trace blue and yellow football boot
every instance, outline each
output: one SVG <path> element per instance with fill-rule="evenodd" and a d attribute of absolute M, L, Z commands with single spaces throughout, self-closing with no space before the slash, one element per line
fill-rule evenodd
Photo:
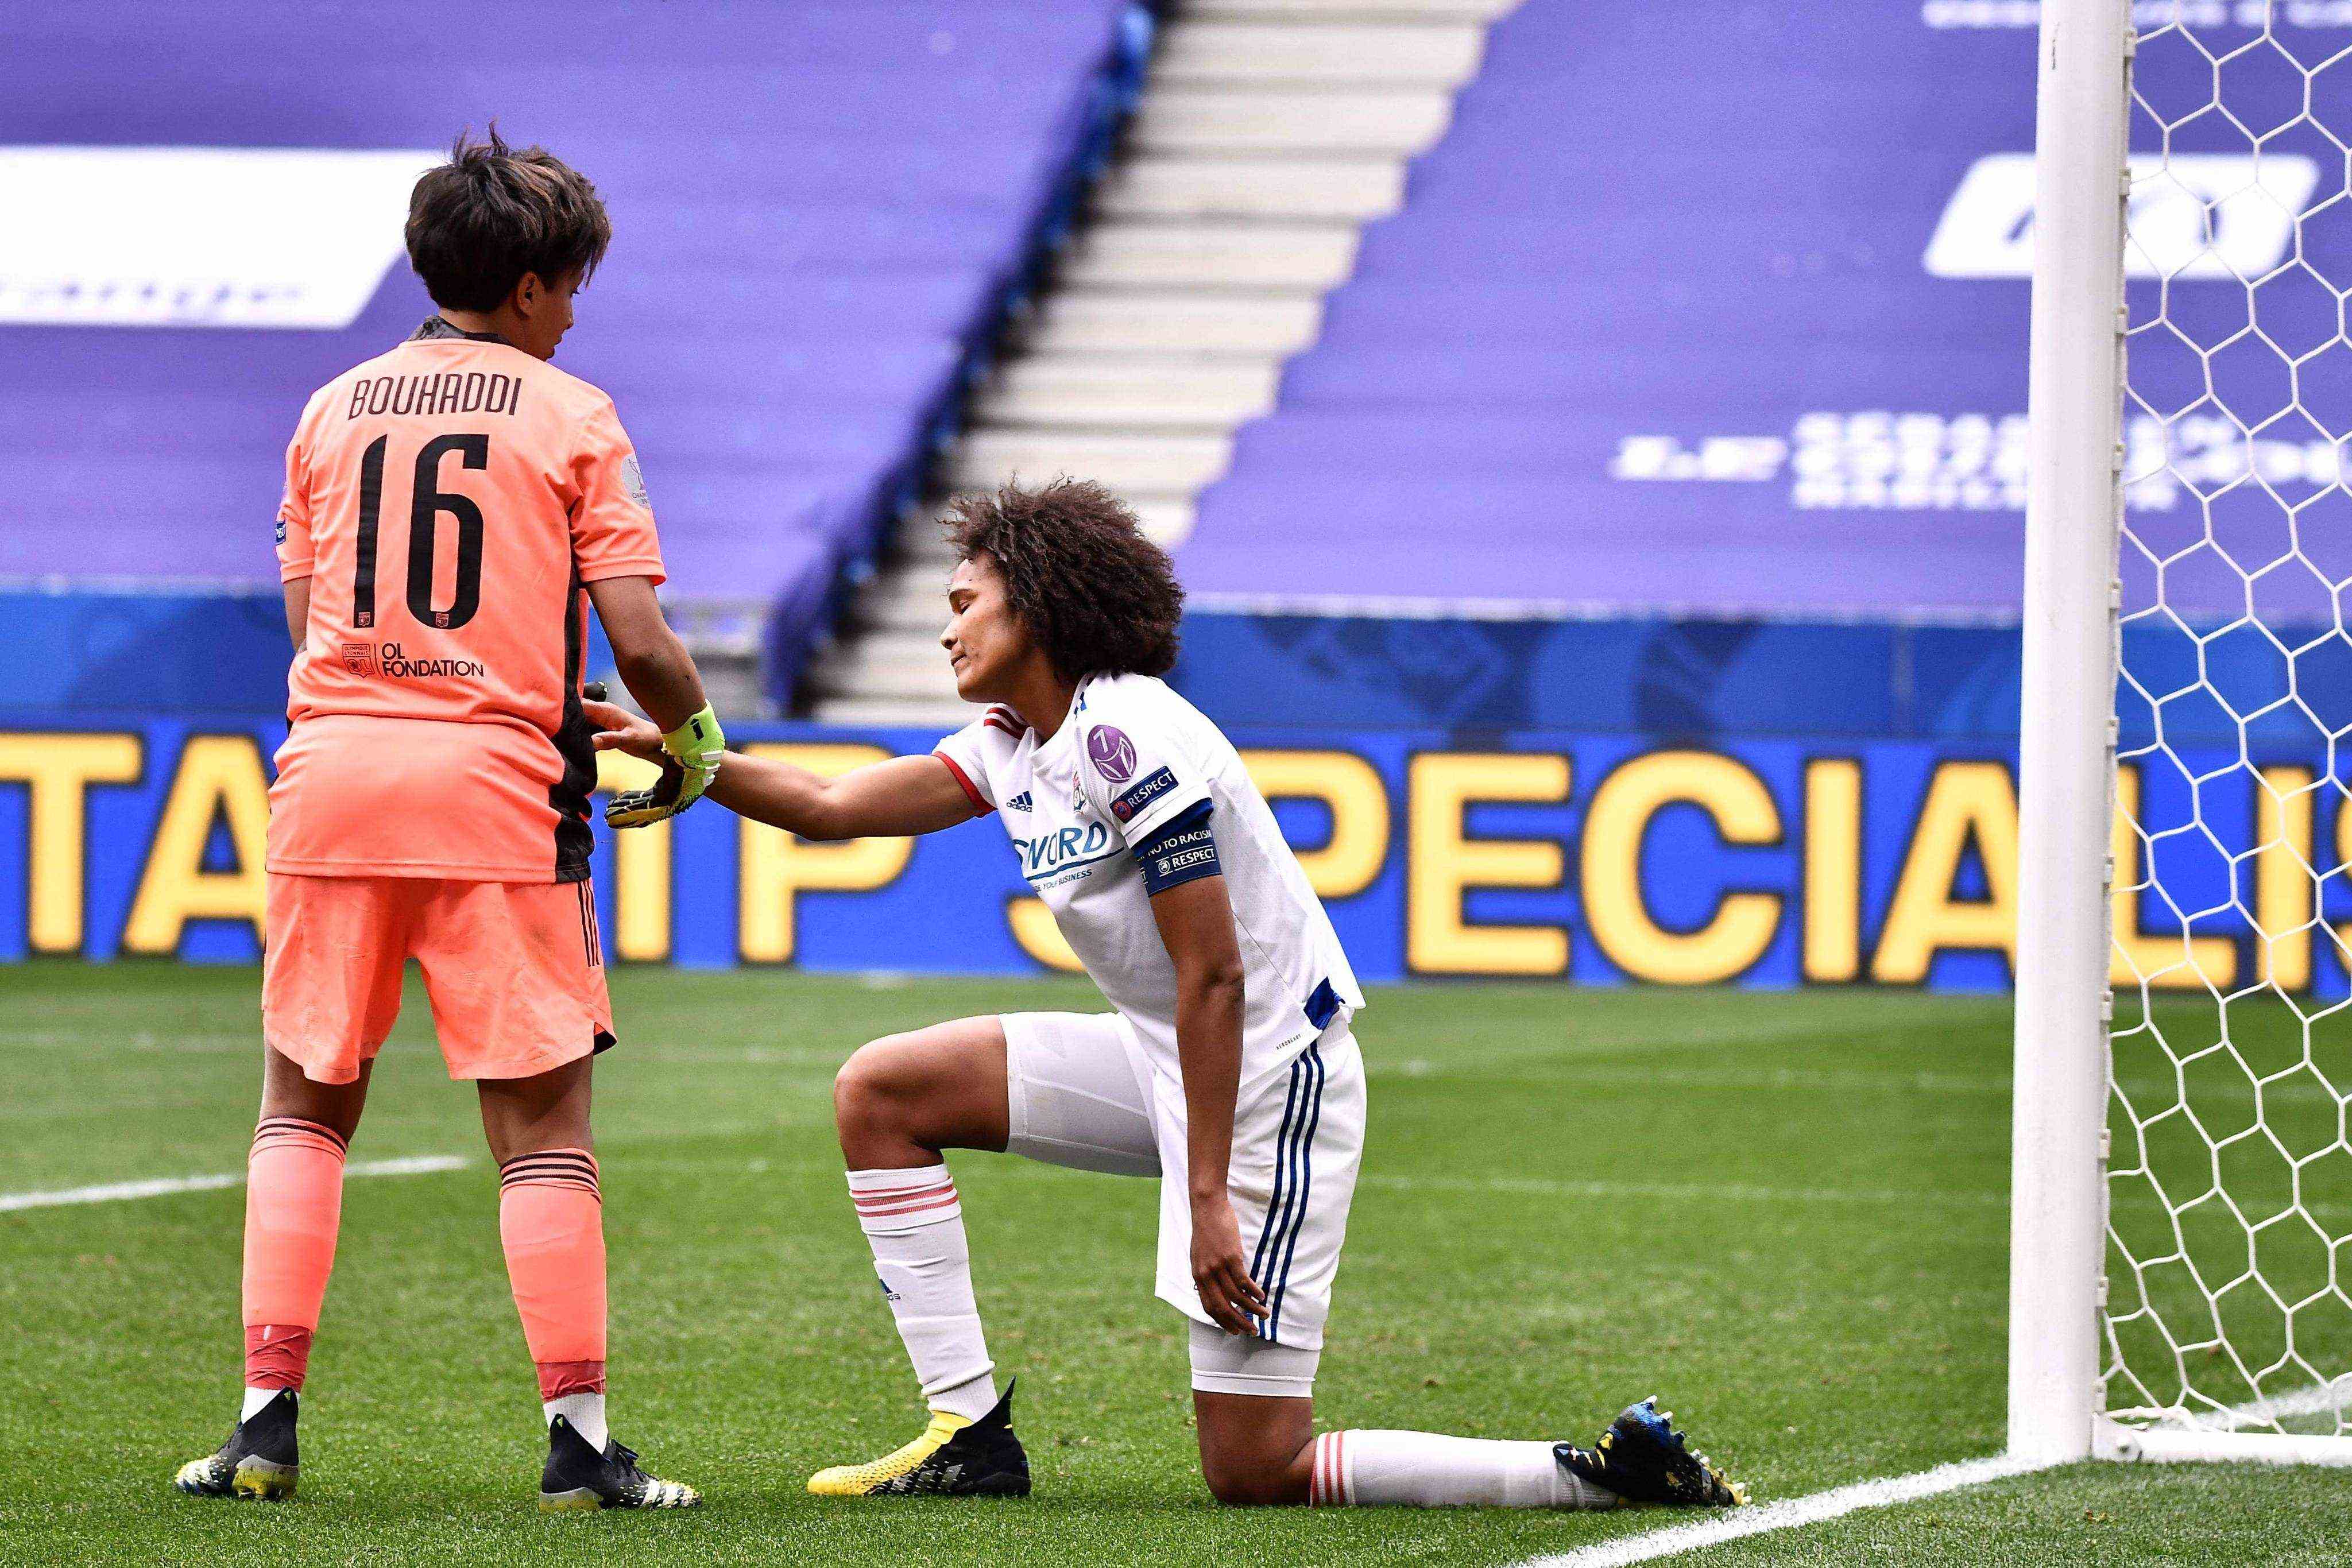
<path fill-rule="evenodd" d="M 1556 1461 L 1581 1479 L 1609 1490 L 1628 1502 L 1685 1507 L 1734 1507 L 1748 1502 L 1747 1490 L 1717 1469 L 1704 1455 L 1687 1448 L 1684 1434 L 1673 1428 L 1671 1414 L 1658 1412 L 1654 1396 L 1623 1410 L 1589 1451 L 1563 1442 L 1554 1448 Z"/>
<path fill-rule="evenodd" d="M 218 1451 L 181 1466 L 173 1483 L 178 1490 L 194 1496 L 283 1501 L 295 1496 L 299 1468 L 297 1436 L 299 1396 L 287 1388 L 249 1418 L 240 1421 Z"/>
<path fill-rule="evenodd" d="M 1032 1488 L 1025 1451 L 1010 1427 L 1011 1385 L 994 1407 L 976 1422 L 948 1412 L 932 1411 L 930 1424 L 920 1437 L 894 1452 L 862 1465 L 829 1467 L 810 1478 L 806 1490 L 814 1495 L 844 1497 L 914 1496 L 1027 1496 Z"/>

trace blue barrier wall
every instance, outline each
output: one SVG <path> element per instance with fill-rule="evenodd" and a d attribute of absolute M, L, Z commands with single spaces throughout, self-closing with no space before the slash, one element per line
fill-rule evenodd
<path fill-rule="evenodd" d="M 1185 618 L 1180 661 L 1171 681 L 1228 724 L 1277 726 L 1313 722 L 1346 727 L 1542 728 L 1682 736 L 1937 737 L 2012 742 L 2019 712 L 2019 638 L 2014 626 L 1627 617 L 1583 620 L 1385 618 L 1194 611 Z"/>
<path fill-rule="evenodd" d="M 1254 730 L 1235 731 L 1364 978 L 1523 975 L 1590 984 L 1876 982 L 1974 990 L 2005 986 L 2013 953 L 2016 809 L 2011 751 L 1955 741 L 1674 741 L 1562 732 Z M 40 952 L 247 961 L 257 956 L 268 759 L 282 727 L 226 716 L 0 731 L 0 959 Z M 595 883 L 616 957 L 709 966 L 786 962 L 814 969 L 1022 973 L 1066 967 L 1068 956 L 992 820 L 915 841 L 809 845 L 706 804 L 666 827 L 599 838 Z M 2285 988 L 2343 995 L 2347 977 L 2333 922 L 2352 917 L 2347 877 L 2328 878 L 2326 905 L 2312 912 L 2310 872 L 2352 860 L 2352 810 L 2324 758 L 2284 753 L 2197 793 L 2190 780 L 2236 755 L 2187 747 L 2171 759 L 2126 764 L 2124 787 L 2159 847 L 2153 868 L 2128 840 L 2117 847 L 2126 886 L 2158 876 L 2183 909 L 2203 910 L 2191 950 L 2158 894 L 2123 894 L 2117 925 L 2131 969 L 2179 988 L 2246 983 L 2267 965 Z M 755 725 L 738 742 L 832 769 L 929 747 L 930 733 Z M 607 782 L 626 785 L 642 764 L 607 758 Z M 2275 938 L 2264 944 L 2251 928 L 2258 908 Z"/>
<path fill-rule="evenodd" d="M 204 586 L 108 591 L 21 584 L 0 589 L 0 725 L 31 719 L 46 724 L 72 724 L 97 715 L 208 714 L 274 719 L 284 715 L 291 651 L 280 590 L 275 585 L 249 590 Z M 590 616 L 589 676 L 610 679 L 613 660 L 600 624 Z"/>
<path fill-rule="evenodd" d="M 1250 614 L 1208 611 L 1188 614 L 1173 684 L 1230 727 L 1267 729 L 1554 731 L 1686 738 L 1923 739 L 1997 747 L 2013 744 L 2020 697 L 2019 642 L 2014 627 L 1707 619 L 1479 620 Z M 277 591 L 98 591 L 0 588 L 0 686 L 7 722 L 72 725 L 96 716 L 193 713 L 273 719 L 283 712 L 288 645 Z M 2167 701 L 2164 731 L 2172 744 L 2235 747 L 2242 714 L 2251 743 L 2294 751 L 2317 727 L 2295 707 L 2277 706 L 2286 680 L 2275 645 L 2252 625 L 2200 632 L 2145 621 L 2124 631 L 2126 666 Z M 2352 728 L 2352 644 L 2330 639 L 2298 655 L 2300 699 L 2327 729 Z M 2146 696 L 2126 690 L 2117 706 L 2126 748 L 2152 741 L 2158 718 Z M 589 674 L 609 679 L 611 656 L 593 616 Z"/>

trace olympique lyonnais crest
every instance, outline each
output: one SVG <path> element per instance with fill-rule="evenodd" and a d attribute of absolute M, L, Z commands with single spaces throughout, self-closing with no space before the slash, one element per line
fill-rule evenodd
<path fill-rule="evenodd" d="M 376 653 L 373 644 L 360 643 L 342 643 L 341 646 L 341 662 L 348 672 L 357 676 L 373 677 L 376 673 Z"/>
<path fill-rule="evenodd" d="M 1091 730 L 1087 738 L 1087 753 L 1098 771 L 1105 779 L 1116 782 L 1123 782 L 1131 777 L 1137 765 L 1137 754 L 1131 740 L 1118 728 L 1109 726 L 1099 726 Z"/>

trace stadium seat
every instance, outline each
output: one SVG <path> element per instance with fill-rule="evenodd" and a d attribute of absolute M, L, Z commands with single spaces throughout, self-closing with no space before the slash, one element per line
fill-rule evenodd
<path fill-rule="evenodd" d="M 1719 616 L 2013 615 L 2018 602 L 2021 515 L 2011 493 L 1879 505 L 1800 488 L 1818 467 L 1866 478 L 1867 444 L 1817 438 L 1821 419 L 1922 410 L 1976 432 L 2023 411 L 2024 281 L 1957 282 L 1928 276 L 1920 257 L 1946 200 L 1984 146 L 2031 144 L 2030 105 L 2001 85 L 2031 67 L 2029 33 L 1958 35 L 1912 24 L 1874 32 L 1860 55 L 1840 10 L 1717 17 L 1702 27 L 1660 29 L 1643 10 L 1528 0 L 1493 25 L 1482 69 L 1460 89 L 1450 131 L 1410 168 L 1402 209 L 1367 225 L 1352 277 L 1328 295 L 1319 336 L 1288 362 L 1274 410 L 1239 433 L 1230 470 L 1204 491 L 1179 565 L 1200 603 L 1444 601 L 1465 609 L 1575 605 L 1580 613 Z M 1620 465 L 1628 443 L 1647 438 L 1694 455 L 1709 442 L 1748 441 L 1757 474 L 1635 475 Z M 1969 133 L 1939 134 L 1922 79 L 1969 97 Z"/>
<path fill-rule="evenodd" d="M 764 601 L 773 608 L 770 673 L 794 670 L 832 599 L 835 577 L 870 551 L 877 529 L 906 493 L 1079 159 L 1105 124 L 1106 74 L 1121 61 L 1128 0 L 889 0 L 732 8 L 717 18 L 692 8 L 541 1 L 509 8 L 502 26 L 534 47 L 453 57 L 443 41 L 478 25 L 475 8 L 451 0 L 314 13 L 235 0 L 197 11 L 142 8 L 137 47 L 125 47 L 121 9 L 23 11 L 0 23 L 0 50 L 44 89 L 0 102 L 0 147 L 408 149 L 422 164 L 465 126 L 545 144 L 593 178 L 614 215 L 614 244 L 557 362 L 612 392 L 641 454 L 661 522 L 673 592 Z M 0 484 L 11 499 L 0 526 L 0 576 L 268 583 L 276 575 L 268 540 L 285 440 L 311 389 L 405 335 L 431 307 L 394 249 L 397 204 L 381 214 L 388 269 L 352 321 L 325 330 L 79 325 L 0 319 Z M 126 277 L 150 258 L 118 258 Z"/>

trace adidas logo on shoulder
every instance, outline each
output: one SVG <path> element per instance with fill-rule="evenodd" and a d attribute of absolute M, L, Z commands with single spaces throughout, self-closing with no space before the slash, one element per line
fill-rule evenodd
<path fill-rule="evenodd" d="M 1031 794 L 1027 789 L 1012 796 L 1006 802 L 1007 809 L 1026 812 L 1032 812 L 1034 809 Z"/>

